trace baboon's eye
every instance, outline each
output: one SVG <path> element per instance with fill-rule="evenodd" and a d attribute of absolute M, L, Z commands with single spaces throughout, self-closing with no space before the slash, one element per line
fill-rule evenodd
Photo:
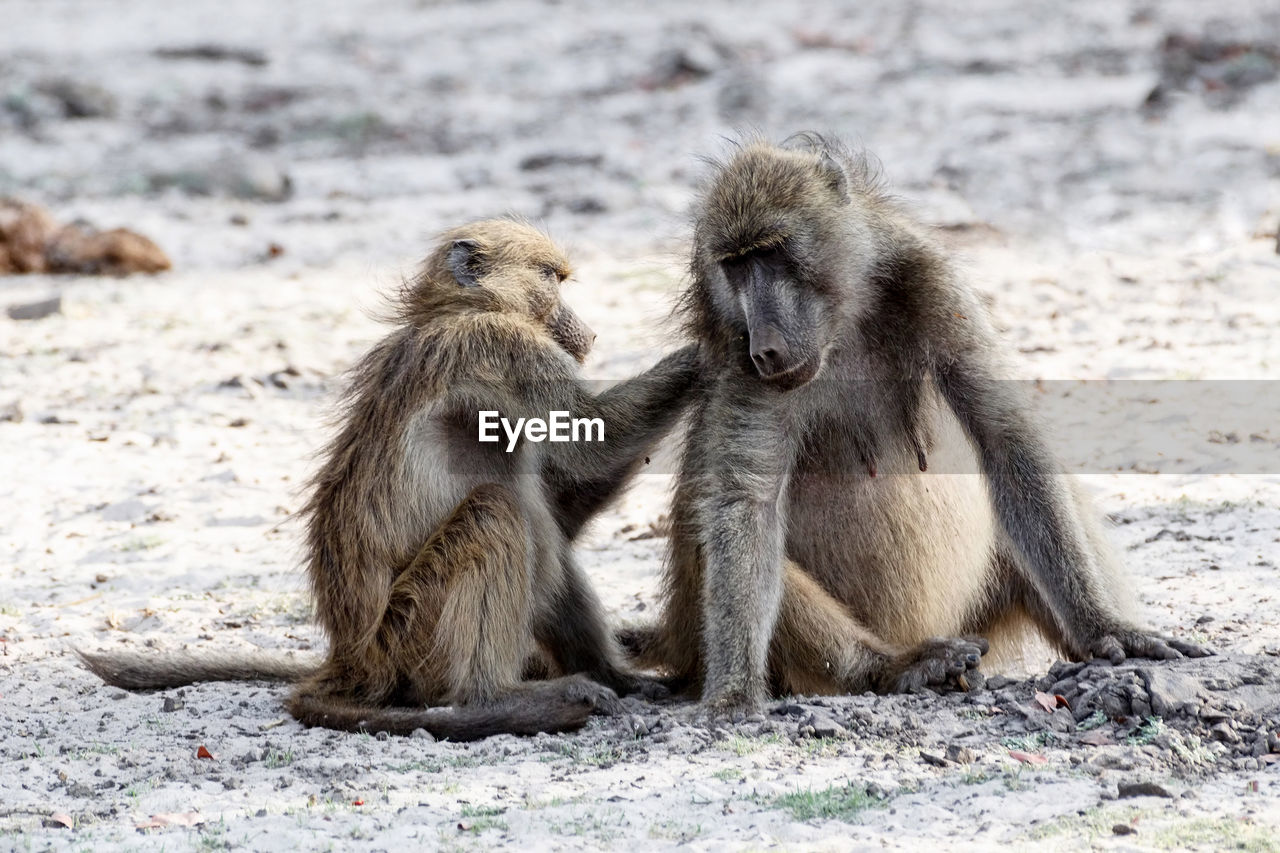
<path fill-rule="evenodd" d="M 541 268 L 541 275 L 551 283 L 558 283 L 562 282 L 564 278 L 556 267 L 550 265 L 546 265 Z"/>

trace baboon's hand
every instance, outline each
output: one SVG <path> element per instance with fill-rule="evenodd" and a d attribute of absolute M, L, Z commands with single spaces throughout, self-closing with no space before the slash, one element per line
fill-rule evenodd
<path fill-rule="evenodd" d="M 625 710 L 616 693 L 612 689 L 581 675 L 565 678 L 564 696 L 568 701 L 588 705 L 594 714 L 613 716 L 621 713 Z"/>
<path fill-rule="evenodd" d="M 969 689 L 964 679 L 965 673 L 978 667 L 982 657 L 989 649 L 987 641 L 981 637 L 965 637 L 961 638 L 934 638 L 926 641 L 920 646 L 890 662 L 888 669 L 888 688 L 890 692 L 907 693 L 916 692 L 927 687 Z"/>
<path fill-rule="evenodd" d="M 1116 630 L 1091 643 L 1088 652 L 1092 657 L 1109 659 L 1112 664 L 1120 664 L 1130 657 L 1147 658 L 1161 660 L 1174 660 L 1186 657 L 1198 658 L 1214 654 L 1212 649 L 1190 642 L 1164 637 L 1138 630 Z"/>

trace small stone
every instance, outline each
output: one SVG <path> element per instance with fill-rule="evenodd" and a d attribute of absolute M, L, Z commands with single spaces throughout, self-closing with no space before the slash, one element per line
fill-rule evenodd
<path fill-rule="evenodd" d="M 430 742 L 435 742 L 436 738 L 426 730 L 421 728 L 417 728 L 411 734 L 411 739 L 416 740 L 420 740 Z"/>
<path fill-rule="evenodd" d="M 1113 834 L 1121 836 L 1136 834 L 1135 828 L 1128 824 L 1121 823 L 1113 825 L 1112 830 Z"/>
<path fill-rule="evenodd" d="M 1048 676 L 1055 681 L 1074 676 L 1080 672 L 1087 666 L 1087 662 L 1072 662 L 1056 661 L 1050 668 Z"/>
<path fill-rule="evenodd" d="M 949 766 L 953 763 L 946 758 L 923 751 L 919 753 L 921 759 L 926 763 L 938 767 L 945 767 Z"/>
<path fill-rule="evenodd" d="M 109 117 L 116 115 L 117 107 L 116 98 L 100 85 L 67 79 L 56 79 L 45 82 L 38 87 L 42 94 L 54 99 L 60 104 L 65 118 L 72 119 Z"/>
<path fill-rule="evenodd" d="M 951 761 L 960 764 L 971 764 L 976 760 L 977 756 L 971 749 L 957 744 L 951 744 L 946 747 L 945 757 Z"/>
<path fill-rule="evenodd" d="M 1215 740 L 1230 744 L 1235 744 L 1241 741 L 1239 736 L 1228 722 L 1221 722 L 1211 727 L 1210 734 Z"/>
<path fill-rule="evenodd" d="M 185 708 L 185 702 L 181 699 L 173 697 L 165 697 L 162 706 L 162 712 L 170 713 Z"/>
<path fill-rule="evenodd" d="M 151 187 L 158 190 L 174 186 L 195 195 L 224 195 L 246 200 L 281 202 L 293 196 L 293 185 L 290 176 L 270 159 L 254 154 L 226 155 L 211 162 L 155 173 L 150 176 Z"/>
<path fill-rule="evenodd" d="M 378 731 L 375 736 L 378 741 L 387 741 L 391 738 L 389 732 L 385 731 Z"/>
<path fill-rule="evenodd" d="M 46 299 L 34 302 L 15 304 L 8 307 L 6 311 L 9 318 L 16 321 L 29 321 L 42 319 L 61 313 L 62 309 L 62 299 L 60 294 Z"/>
<path fill-rule="evenodd" d="M 829 738 L 847 735 L 847 729 L 842 725 L 826 714 L 815 712 L 809 718 L 807 728 L 811 728 L 815 737 Z"/>

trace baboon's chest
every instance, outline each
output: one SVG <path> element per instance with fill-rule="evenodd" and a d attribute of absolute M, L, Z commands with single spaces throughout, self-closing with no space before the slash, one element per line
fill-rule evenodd
<path fill-rule="evenodd" d="M 826 381 L 811 400 L 812 407 L 805 419 L 795 476 L 848 477 L 873 477 L 888 474 L 903 474 L 919 472 L 921 454 L 927 456 L 932 434 L 931 388 L 921 379 L 862 378 Z"/>

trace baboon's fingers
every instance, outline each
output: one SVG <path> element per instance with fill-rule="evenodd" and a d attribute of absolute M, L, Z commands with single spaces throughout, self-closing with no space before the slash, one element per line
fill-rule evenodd
<path fill-rule="evenodd" d="M 1159 660 L 1177 660 L 1187 657 L 1202 657 L 1212 654 L 1211 650 L 1197 644 L 1150 634 L 1140 631 L 1124 631 L 1114 635 L 1108 635 L 1095 643 L 1092 650 L 1096 656 L 1108 656 L 1113 663 L 1123 662 L 1127 657 L 1135 657 Z"/>
<path fill-rule="evenodd" d="M 1195 643 L 1176 639 L 1170 639 L 1166 641 L 1168 645 L 1175 649 L 1187 657 L 1196 658 L 1211 656 L 1217 654 L 1212 648 Z"/>
<path fill-rule="evenodd" d="M 986 638 L 978 635 L 967 635 L 960 638 L 963 641 L 976 646 L 980 655 L 986 655 L 989 651 L 989 643 Z"/>
<path fill-rule="evenodd" d="M 1126 653 L 1119 640 L 1115 636 L 1107 635 L 1095 642 L 1089 649 L 1089 653 L 1092 657 L 1108 659 L 1114 666 L 1124 662 L 1126 658 Z"/>
<path fill-rule="evenodd" d="M 980 664 L 982 654 L 989 648 L 987 642 L 979 637 L 968 637 L 963 639 L 935 638 L 927 641 L 920 647 L 906 657 L 897 676 L 892 682 L 892 691 L 897 692 L 913 692 L 928 687 L 957 687 L 967 690 L 967 684 L 964 680 L 965 674 Z"/>
<path fill-rule="evenodd" d="M 665 684 L 658 680 L 647 678 L 637 678 L 635 688 L 632 692 L 638 693 L 648 700 L 662 700 L 670 698 L 672 692 Z"/>

